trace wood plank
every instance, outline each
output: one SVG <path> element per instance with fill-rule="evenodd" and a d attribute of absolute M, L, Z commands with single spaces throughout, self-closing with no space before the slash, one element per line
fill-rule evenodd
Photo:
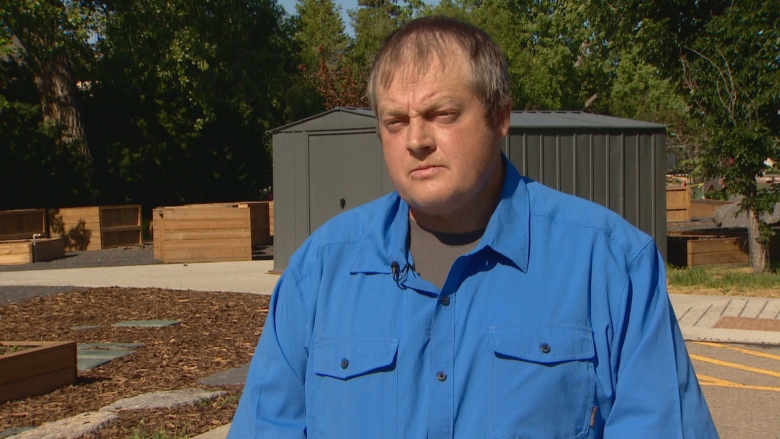
<path fill-rule="evenodd" d="M 166 250 L 166 263 L 210 262 L 231 261 L 250 261 L 252 257 L 251 250 L 243 249 L 221 249 L 218 251 L 207 252 L 199 251 L 177 250 Z"/>
<path fill-rule="evenodd" d="M 19 255 L 30 254 L 31 243 L 27 241 L 19 241 L 17 242 L 0 242 L 0 255 Z"/>
<path fill-rule="evenodd" d="M 71 368 L 65 368 L 47 373 L 47 374 L 36 376 L 23 380 L 0 385 L 0 404 L 5 402 L 33 396 L 43 395 L 59 388 L 69 385 L 75 384 L 77 376 L 76 366 Z"/>
<path fill-rule="evenodd" d="M 692 254 L 720 253 L 729 252 L 745 252 L 747 255 L 747 241 L 743 238 L 713 238 L 709 239 L 689 240 L 688 243 L 687 253 Z"/>
<path fill-rule="evenodd" d="M 169 250 L 177 250 L 186 249 L 197 250 L 199 249 L 205 252 L 220 249 L 229 248 L 245 248 L 251 251 L 251 241 L 247 238 L 215 238 L 217 239 L 193 240 L 170 240 L 166 239 L 163 244 L 165 247 L 166 254 Z"/>
<path fill-rule="evenodd" d="M 716 265 L 729 264 L 739 264 L 749 262 L 749 258 L 747 254 L 740 252 L 725 252 L 721 253 L 690 254 L 688 254 L 688 266 Z"/>
<path fill-rule="evenodd" d="M 15 265 L 31 263 L 32 259 L 31 255 L 0 255 L 0 265 Z"/>
<path fill-rule="evenodd" d="M 667 209 L 666 213 L 667 215 L 667 222 L 675 222 L 688 221 L 690 218 L 687 209 Z"/>
<path fill-rule="evenodd" d="M 690 216 L 697 218 L 711 217 L 715 211 L 722 206 L 730 204 L 731 202 L 718 200 L 695 199 L 691 201 L 689 209 Z"/>
<path fill-rule="evenodd" d="M 107 233 L 115 232 L 136 231 L 141 231 L 141 226 L 139 225 L 132 225 L 128 226 L 118 226 L 106 227 L 102 227 L 101 230 L 104 234 Z"/>
<path fill-rule="evenodd" d="M 61 369 L 65 365 L 71 364 L 75 367 L 77 346 L 75 342 L 43 342 L 43 346 L 36 346 L 14 353 L 4 355 L 1 360 L 4 373 L 0 380 L 4 384 L 22 380 L 29 376 L 37 376 Z M 29 342 L 2 341 L 3 345 L 11 345 L 18 344 L 22 346 L 31 346 Z"/>
<path fill-rule="evenodd" d="M 223 220 L 215 219 L 172 220 L 164 219 L 165 224 L 164 228 L 166 231 L 179 230 L 190 230 L 213 229 L 250 229 L 250 219 L 248 218 L 234 219 L 227 219 Z"/>
<path fill-rule="evenodd" d="M 218 239 L 241 238 L 251 238 L 252 236 L 251 231 L 247 229 L 197 229 L 195 230 L 171 231 L 166 231 L 166 240 L 174 241 L 177 240 L 205 240 Z"/>
<path fill-rule="evenodd" d="M 249 209 L 227 208 L 204 208 L 202 209 L 180 209 L 166 210 L 164 213 L 164 220 L 199 219 L 238 219 L 249 218 Z"/>
<path fill-rule="evenodd" d="M 690 192 L 688 187 L 680 186 L 666 186 L 666 203 L 667 209 L 687 209 L 690 203 Z"/>

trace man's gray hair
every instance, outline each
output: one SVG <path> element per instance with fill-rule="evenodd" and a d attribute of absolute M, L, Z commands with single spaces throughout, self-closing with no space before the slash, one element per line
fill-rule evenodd
<path fill-rule="evenodd" d="M 377 112 L 377 87 L 389 87 L 400 65 L 414 70 L 406 73 L 413 75 L 424 74 L 434 53 L 445 66 L 447 52 L 453 43 L 457 44 L 464 52 L 471 65 L 471 86 L 484 105 L 488 121 L 494 126 L 498 121 L 500 111 L 510 102 L 508 66 L 505 55 L 495 42 L 482 30 L 472 25 L 453 18 L 441 16 L 428 16 L 411 21 L 388 36 L 375 59 L 369 79 L 367 92 L 370 104 L 375 113 Z"/>

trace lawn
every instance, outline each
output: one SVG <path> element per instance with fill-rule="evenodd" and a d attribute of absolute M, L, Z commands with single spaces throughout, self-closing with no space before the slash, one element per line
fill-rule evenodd
<path fill-rule="evenodd" d="M 667 267 L 667 282 L 669 292 L 673 294 L 694 294 L 731 295 L 780 298 L 780 273 L 776 272 L 755 274 L 750 267 L 731 267 L 727 268 L 715 267 L 705 268 L 701 267 L 683 268 Z"/>

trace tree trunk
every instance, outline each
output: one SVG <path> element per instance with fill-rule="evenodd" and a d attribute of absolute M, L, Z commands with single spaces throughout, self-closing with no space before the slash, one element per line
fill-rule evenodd
<path fill-rule="evenodd" d="M 48 125 L 58 125 L 64 128 L 57 147 L 61 147 L 75 141 L 79 142 L 77 152 L 81 157 L 88 169 L 91 169 L 91 155 L 87 145 L 79 107 L 78 91 L 73 77 L 72 70 L 68 57 L 62 48 L 58 48 L 49 56 L 42 57 L 34 56 L 33 61 L 35 67 L 35 81 L 39 91 L 40 99 L 44 122 Z"/>
<path fill-rule="evenodd" d="M 759 218 L 755 211 L 750 209 L 746 212 L 748 219 L 748 228 L 749 256 L 751 265 L 755 273 L 761 273 L 767 271 L 767 247 L 764 240 L 761 240 L 759 224 Z"/>

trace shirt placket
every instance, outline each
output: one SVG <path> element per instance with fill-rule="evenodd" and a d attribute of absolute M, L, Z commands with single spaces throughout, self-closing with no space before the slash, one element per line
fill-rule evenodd
<path fill-rule="evenodd" d="M 455 380 L 459 378 L 454 375 L 455 323 L 455 299 L 452 288 L 446 284 L 437 298 L 437 302 L 431 327 L 430 364 L 429 370 L 431 383 L 430 388 L 429 439 L 449 439 L 453 438 L 454 418 L 454 396 Z"/>

